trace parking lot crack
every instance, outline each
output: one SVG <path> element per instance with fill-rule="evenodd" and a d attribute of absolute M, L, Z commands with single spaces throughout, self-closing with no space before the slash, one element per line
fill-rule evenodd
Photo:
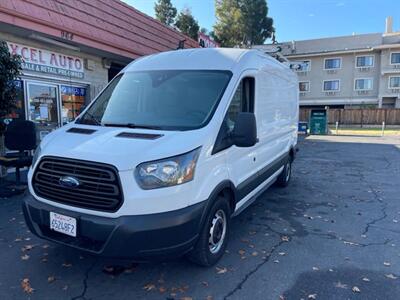
<path fill-rule="evenodd" d="M 86 294 L 88 286 L 88 281 L 90 272 L 92 271 L 97 262 L 97 260 L 95 260 L 87 269 L 85 272 L 84 277 L 82 282 L 83 286 L 83 289 L 81 294 L 72 298 L 72 300 L 83 299 L 81 300 L 86 300 Z"/>
<path fill-rule="evenodd" d="M 269 261 L 273 254 L 285 241 L 281 241 L 273 246 L 271 251 L 268 256 L 267 256 L 258 264 L 252 269 L 248 272 L 245 275 L 242 279 L 235 287 L 235 288 L 228 293 L 222 298 L 225 299 L 225 300 L 234 295 L 237 291 L 241 290 L 243 286 L 252 275 L 254 274 L 263 266 Z"/>

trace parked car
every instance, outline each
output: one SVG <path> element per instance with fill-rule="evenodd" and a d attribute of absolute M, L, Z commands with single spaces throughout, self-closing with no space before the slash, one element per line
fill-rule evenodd
<path fill-rule="evenodd" d="M 229 49 L 192 49 L 174 51 L 148 56 L 134 61 L 115 77 L 75 121 L 51 133 L 45 137 L 37 151 L 28 176 L 30 196 L 26 197 L 23 207 L 26 222 L 33 233 L 42 238 L 104 256 L 141 260 L 163 259 L 185 255 L 198 264 L 208 266 L 215 264 L 225 252 L 232 217 L 237 215 L 249 205 L 267 188 L 275 182 L 285 187 L 290 181 L 297 140 L 298 108 L 298 84 L 296 76 L 287 66 L 257 50 Z"/>

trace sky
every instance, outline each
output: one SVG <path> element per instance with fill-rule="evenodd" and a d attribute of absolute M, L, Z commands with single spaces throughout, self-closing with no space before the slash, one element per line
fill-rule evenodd
<path fill-rule="evenodd" d="M 274 25 L 276 29 L 276 37 L 278 42 L 309 39 L 356 34 L 384 32 L 385 26 L 385 18 L 390 15 L 394 17 L 394 29 L 400 31 L 400 0 L 267 0 L 269 11 L 268 15 L 274 19 Z M 211 31 L 215 20 L 214 0 L 172 0 L 173 5 L 180 11 L 184 8 L 190 8 L 194 17 L 198 20 L 200 27 L 204 27 Z M 155 0 L 123 0 L 137 9 L 149 15 L 154 17 L 154 6 Z"/>

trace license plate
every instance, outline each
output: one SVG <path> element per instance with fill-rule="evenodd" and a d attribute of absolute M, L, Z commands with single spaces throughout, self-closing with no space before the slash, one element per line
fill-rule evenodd
<path fill-rule="evenodd" d="M 52 212 L 50 212 L 50 229 L 70 236 L 76 237 L 76 231 L 77 227 L 76 225 L 77 223 L 75 218 L 67 216 Z"/>

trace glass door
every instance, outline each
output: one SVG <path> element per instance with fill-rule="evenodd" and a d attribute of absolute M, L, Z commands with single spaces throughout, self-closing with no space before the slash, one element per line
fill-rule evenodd
<path fill-rule="evenodd" d="M 28 115 L 29 119 L 35 122 L 37 128 L 39 141 L 47 134 L 58 127 L 59 127 L 59 111 L 58 104 L 59 106 L 58 95 L 58 89 L 57 85 L 53 85 L 44 83 L 38 83 L 28 82 L 27 85 L 28 107 Z"/>

